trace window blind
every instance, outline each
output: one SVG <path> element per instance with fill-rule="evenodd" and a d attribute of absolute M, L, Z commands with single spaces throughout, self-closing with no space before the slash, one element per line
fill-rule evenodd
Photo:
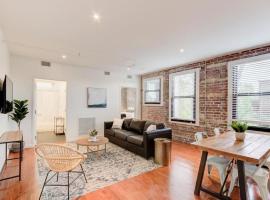
<path fill-rule="evenodd" d="M 180 121 L 184 122 L 195 123 L 196 119 L 196 72 L 190 72 L 192 73 L 180 74 L 176 74 L 172 76 L 171 84 L 171 120 L 174 121 Z"/>
<path fill-rule="evenodd" d="M 266 128 L 270 128 L 270 59 L 236 65 L 232 67 L 232 120 L 242 120 L 248 122 L 249 126 L 259 127 Z"/>
<path fill-rule="evenodd" d="M 161 78 L 152 78 L 154 79 L 145 80 L 144 83 L 144 103 L 147 104 L 160 104 L 161 102 Z"/>

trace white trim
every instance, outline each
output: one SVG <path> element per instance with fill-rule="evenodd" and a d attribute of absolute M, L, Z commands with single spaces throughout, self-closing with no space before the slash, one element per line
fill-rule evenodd
<path fill-rule="evenodd" d="M 270 54 L 264 54 L 262 55 L 257 56 L 241 59 L 229 62 L 228 63 L 227 69 L 228 73 L 228 106 L 227 112 L 228 114 L 227 119 L 228 123 L 227 125 L 229 128 L 232 121 L 232 80 L 232 70 L 233 66 L 248 63 L 255 62 L 265 60 L 270 60 Z"/>
<path fill-rule="evenodd" d="M 201 68 L 197 68 L 195 69 L 187 70 L 179 72 L 173 73 L 172 72 L 169 76 L 169 122 L 171 123 L 175 123 L 179 124 L 188 125 L 199 126 L 199 121 L 200 117 L 199 116 L 200 112 L 199 107 L 199 98 L 200 94 L 199 90 L 200 82 L 200 72 Z M 186 74 L 193 73 L 195 72 L 196 74 L 196 115 L 195 124 L 191 123 L 180 122 L 174 121 L 171 120 L 171 107 L 172 89 L 172 79 L 174 76 Z"/>
<path fill-rule="evenodd" d="M 143 94 L 142 93 L 143 100 L 142 98 L 143 102 L 143 106 L 163 106 L 163 76 L 156 76 L 154 77 L 148 78 L 144 78 L 142 81 L 142 88 L 143 88 L 142 92 Z M 160 97 L 160 103 L 158 104 L 145 104 L 145 92 L 144 94 L 145 86 L 145 81 L 153 80 L 155 79 L 160 79 L 161 86 L 160 91 L 161 91 L 160 95 L 161 99 Z"/>

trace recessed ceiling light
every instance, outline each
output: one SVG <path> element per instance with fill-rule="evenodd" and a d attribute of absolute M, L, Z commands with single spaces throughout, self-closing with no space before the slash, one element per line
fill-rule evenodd
<path fill-rule="evenodd" d="M 66 55 L 62 55 L 62 59 L 66 59 L 68 57 Z"/>
<path fill-rule="evenodd" d="M 100 20 L 100 15 L 98 13 L 94 13 L 93 16 L 94 21 L 99 22 Z"/>
<path fill-rule="evenodd" d="M 180 53 L 183 53 L 184 51 L 184 49 L 182 47 L 180 50 Z"/>
<path fill-rule="evenodd" d="M 127 69 L 129 72 L 131 68 L 129 67 L 127 67 Z"/>

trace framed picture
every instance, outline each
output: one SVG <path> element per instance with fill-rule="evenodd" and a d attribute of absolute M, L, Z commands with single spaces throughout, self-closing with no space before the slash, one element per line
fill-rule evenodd
<path fill-rule="evenodd" d="M 107 106 L 107 89 L 105 88 L 94 88 L 90 87 L 88 88 L 87 89 L 87 104 L 88 108 L 106 108 Z"/>

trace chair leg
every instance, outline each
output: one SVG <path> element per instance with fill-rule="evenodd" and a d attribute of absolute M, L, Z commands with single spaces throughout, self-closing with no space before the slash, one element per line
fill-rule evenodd
<path fill-rule="evenodd" d="M 212 174 L 211 173 L 212 167 L 213 166 L 209 164 L 207 165 L 208 169 L 208 175 Z"/>
<path fill-rule="evenodd" d="M 69 170 L 68 172 L 68 177 L 67 175 L 68 185 L 68 200 L 69 200 L 69 188 L 70 184 L 69 179 Z"/>
<path fill-rule="evenodd" d="M 39 200 L 40 200 L 43 192 L 44 188 L 45 187 L 48 176 L 51 171 L 48 171 L 48 172 L 44 181 L 41 192 L 40 193 Z"/>
<path fill-rule="evenodd" d="M 56 181 L 58 182 L 59 173 L 57 171 L 57 177 Z"/>
<path fill-rule="evenodd" d="M 231 194 L 235 185 L 238 175 L 237 169 L 234 167 L 232 171 L 231 181 L 230 186 L 228 192 L 228 196 L 231 196 Z"/>
<path fill-rule="evenodd" d="M 80 165 L 81 169 L 86 182 L 87 184 L 87 181 L 85 173 L 83 168 L 81 164 Z"/>

